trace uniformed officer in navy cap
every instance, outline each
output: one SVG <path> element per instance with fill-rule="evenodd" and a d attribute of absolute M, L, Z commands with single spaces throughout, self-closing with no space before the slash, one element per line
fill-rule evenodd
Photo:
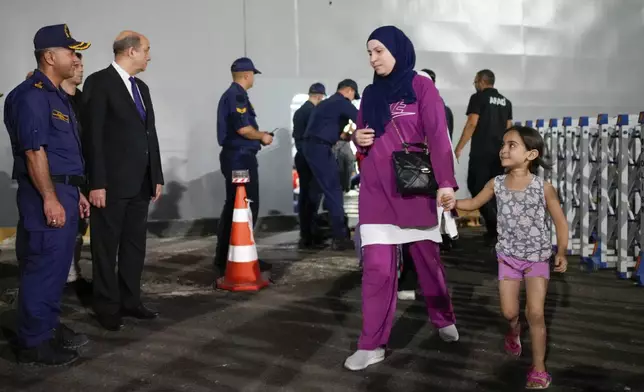
<path fill-rule="evenodd" d="M 315 83 L 310 86 L 308 94 L 310 98 L 294 113 L 293 120 L 293 137 L 296 149 L 296 154 L 294 158 L 295 167 L 298 173 L 299 181 L 298 209 L 300 232 L 299 248 L 310 248 L 317 248 L 321 247 L 323 240 L 320 235 L 315 224 L 316 220 L 317 210 L 321 194 L 311 195 L 311 185 L 314 180 L 311 170 L 303 154 L 303 138 L 311 115 L 315 107 L 325 98 L 326 94 L 325 86 L 321 83 Z"/>
<path fill-rule="evenodd" d="M 19 217 L 16 239 L 16 254 L 21 267 L 16 354 L 19 362 L 46 365 L 59 365 L 74 362 L 78 357 L 76 349 L 88 342 L 86 335 L 77 334 L 59 322 L 60 300 L 73 256 L 79 219 L 89 215 L 89 204 L 78 188 L 85 184 L 84 167 L 76 119 L 67 96 L 59 87 L 62 81 L 73 76 L 79 60 L 74 52 L 90 48 L 90 43 L 74 40 L 66 24 L 42 27 L 34 37 L 35 54 L 38 66 L 33 75 L 12 90 L 5 101 L 4 120 L 10 137 L 14 159 L 13 178 L 18 181 L 17 201 Z"/>
<path fill-rule="evenodd" d="M 232 183 L 232 172 L 236 170 L 247 170 L 251 181 L 245 184 L 247 196 L 251 201 L 250 206 L 253 217 L 253 227 L 257 220 L 259 208 L 259 193 L 258 164 L 256 156 L 261 147 L 272 144 L 273 138 L 271 133 L 259 130 L 254 108 L 250 102 L 247 91 L 253 87 L 255 75 L 260 73 L 249 58 L 243 57 L 234 61 L 231 67 L 233 82 L 219 100 L 217 112 L 217 134 L 218 142 L 222 149 L 220 153 L 220 168 L 225 179 L 226 191 L 226 198 L 219 223 L 216 252 L 214 262 L 216 276 L 223 275 L 226 266 L 230 239 L 236 189 L 236 185 Z M 270 269 L 270 264 L 265 263 L 260 260 L 260 267 L 262 271 Z"/>
<path fill-rule="evenodd" d="M 342 132 L 349 120 L 356 122 L 358 110 L 351 102 L 356 99 L 360 99 L 357 83 L 350 79 L 345 79 L 338 84 L 336 93 L 320 103 L 312 113 L 304 135 L 303 149 L 305 158 L 315 179 L 311 193 L 313 197 L 320 192 L 324 195 L 324 202 L 329 214 L 333 236 L 333 249 L 338 250 L 354 249 L 354 245 L 349 236 L 344 215 L 343 196 L 337 162 L 332 147 L 340 140 L 350 140 L 350 135 Z"/>

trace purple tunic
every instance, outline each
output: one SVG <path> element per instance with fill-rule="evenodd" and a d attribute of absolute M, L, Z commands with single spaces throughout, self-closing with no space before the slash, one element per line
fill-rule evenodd
<path fill-rule="evenodd" d="M 431 79 L 416 75 L 413 81 L 413 87 L 417 96 L 417 102 L 410 104 L 399 102 L 390 105 L 392 120 L 385 127 L 385 133 L 375 140 L 374 144 L 367 148 L 357 147 L 360 151 L 367 154 L 361 164 L 359 199 L 359 224 L 391 224 L 404 228 L 429 228 L 437 225 L 437 217 L 436 200 L 426 196 L 409 196 L 403 197 L 397 192 L 392 159 L 392 152 L 402 150 L 402 143 L 392 123 L 394 121 L 404 140 L 409 143 L 427 142 L 435 175 L 440 188 L 451 187 L 458 189 L 454 174 L 454 161 L 446 125 L 444 105 Z M 358 129 L 368 128 L 369 124 L 364 124 L 361 106 L 356 122 Z"/>

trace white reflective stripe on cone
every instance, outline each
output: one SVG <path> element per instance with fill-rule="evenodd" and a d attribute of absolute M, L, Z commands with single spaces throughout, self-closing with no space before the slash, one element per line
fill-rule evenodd
<path fill-rule="evenodd" d="M 246 209 L 248 216 L 248 222 L 250 230 L 251 241 L 254 245 L 255 244 L 254 235 L 253 220 L 252 211 L 250 207 L 251 202 L 253 201 L 249 199 L 246 199 L 246 200 L 248 204 L 248 208 Z"/>
<path fill-rule="evenodd" d="M 250 262 L 257 261 L 258 259 L 257 251 L 255 245 L 251 245 L 239 246 L 230 245 L 228 255 L 228 261 L 233 262 Z"/>
<path fill-rule="evenodd" d="M 249 222 L 249 216 L 248 209 L 234 209 L 233 214 L 233 222 L 241 223 L 245 223 Z"/>

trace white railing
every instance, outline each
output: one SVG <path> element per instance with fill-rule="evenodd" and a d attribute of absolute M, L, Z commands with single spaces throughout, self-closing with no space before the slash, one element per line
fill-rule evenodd
<path fill-rule="evenodd" d="M 582 266 L 590 270 L 616 269 L 619 279 L 635 279 L 639 285 L 644 285 L 644 263 L 640 263 L 644 250 L 644 214 L 642 210 L 642 197 L 644 193 L 644 159 L 642 137 L 642 127 L 644 123 L 644 111 L 638 115 L 620 115 L 612 118 L 606 114 L 590 117 L 550 119 L 547 124 L 544 120 L 526 121 L 522 124 L 536 128 L 545 140 L 545 159 L 552 164 L 552 169 L 540 170 L 540 175 L 552 184 L 558 192 L 569 226 L 569 237 L 568 254 L 581 256 Z M 553 244 L 557 243 L 552 229 Z"/>

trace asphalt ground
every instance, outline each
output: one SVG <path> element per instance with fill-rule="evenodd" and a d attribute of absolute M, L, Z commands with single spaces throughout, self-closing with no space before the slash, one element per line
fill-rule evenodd
<path fill-rule="evenodd" d="M 36 368 L 17 365 L 7 342 L 0 335 L 0 391 L 96 391 L 151 392 L 174 391 L 405 391 L 522 391 L 531 356 L 526 330 L 523 356 L 518 360 L 509 359 L 502 351 L 505 324 L 499 312 L 495 261 L 476 229 L 463 229 L 454 249 L 444 257 L 461 339 L 458 343 L 444 344 L 428 321 L 422 300 L 400 302 L 386 360 L 361 372 L 350 372 L 341 367 L 346 357 L 354 351 L 361 326 L 360 303 L 361 274 L 354 252 L 306 251 L 297 250 L 297 232 L 288 232 L 258 238 L 259 257 L 273 264 L 272 285 L 256 293 L 233 293 L 213 290 L 211 266 L 215 238 L 149 239 L 143 286 L 146 303 L 162 312 L 158 321 L 126 320 L 126 326 L 120 333 L 101 330 L 88 307 L 69 289 L 63 300 L 63 320 L 76 330 L 87 334 L 92 341 L 81 350 L 81 359 L 71 366 L 58 368 Z M 549 336 L 547 365 L 553 376 L 552 391 L 644 391 L 644 288 L 634 286 L 631 281 L 618 280 L 612 271 L 588 273 L 576 268 L 579 259 L 571 257 L 568 274 L 553 275 L 547 300 L 547 320 Z M 0 257 L 0 322 L 9 336 L 15 318 L 12 303 L 17 285 L 17 269 L 13 251 L 6 245 Z M 83 259 L 83 273 L 91 278 L 91 262 Z M 87 247 L 82 256 L 90 257 Z"/>

